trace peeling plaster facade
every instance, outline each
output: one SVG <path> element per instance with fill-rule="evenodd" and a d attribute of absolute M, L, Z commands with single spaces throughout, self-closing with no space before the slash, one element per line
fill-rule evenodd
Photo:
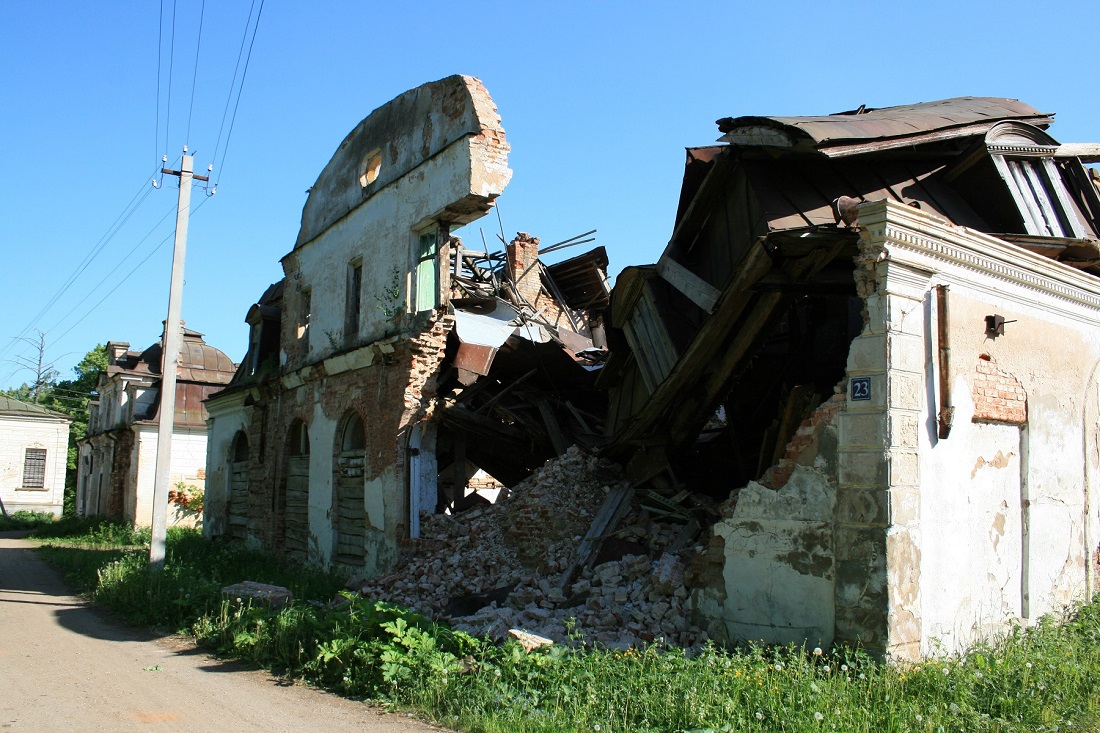
<path fill-rule="evenodd" d="M 851 642 L 900 660 L 959 650 L 1020 620 L 1031 621 L 1074 601 L 1091 599 L 1097 582 L 1100 520 L 1096 497 L 1100 469 L 1100 281 L 1073 268 L 888 199 L 864 204 L 859 209 L 860 248 L 855 280 L 866 309 L 864 331 L 851 343 L 839 411 L 817 410 L 788 447 L 786 462 L 768 472 L 777 479 L 771 489 L 754 482 L 736 492 L 712 531 L 702 587 L 693 594 L 696 612 L 718 638 L 817 643 Z M 949 405 L 941 405 L 938 286 L 947 286 Z M 947 438 L 939 438 L 937 416 L 944 406 L 954 410 Z M 996 313 L 1008 321 L 1004 335 L 988 334 L 985 318 Z M 819 447 L 826 437 L 835 436 L 835 462 Z M 854 380 L 868 387 L 855 400 Z"/>
<path fill-rule="evenodd" d="M 414 535 L 422 496 L 436 497 L 431 438 L 419 425 L 430 415 L 437 373 L 454 319 L 446 314 L 449 230 L 484 215 L 509 181 L 508 148 L 495 106 L 479 79 L 455 75 L 408 91 L 373 112 L 347 136 L 310 191 L 295 248 L 281 260 L 285 274 L 278 306 L 258 304 L 248 318 L 257 344 L 261 328 L 277 328 L 277 363 L 258 364 L 207 403 L 211 438 L 207 458 L 206 533 L 210 536 L 228 535 L 269 547 L 282 547 L 304 559 L 326 565 L 340 564 L 369 577 L 395 564 L 402 541 Z M 266 322 L 266 308 L 278 314 Z"/>

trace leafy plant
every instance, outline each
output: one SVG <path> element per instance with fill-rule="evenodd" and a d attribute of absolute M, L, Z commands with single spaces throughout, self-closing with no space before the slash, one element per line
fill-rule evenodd
<path fill-rule="evenodd" d="M 195 485 L 180 481 L 175 484 L 175 488 L 169 491 L 169 502 L 178 506 L 185 514 L 202 517 L 205 495 L 204 490 Z"/>
<path fill-rule="evenodd" d="M 404 311 L 404 305 L 401 298 L 400 270 L 395 265 L 392 270 L 389 284 L 374 295 L 378 310 L 382 312 L 387 320 L 393 320 Z"/>

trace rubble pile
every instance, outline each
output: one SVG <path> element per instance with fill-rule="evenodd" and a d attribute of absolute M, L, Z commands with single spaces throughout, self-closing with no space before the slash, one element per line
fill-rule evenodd
<path fill-rule="evenodd" d="M 626 648 L 659 639 L 689 648 L 706 640 L 706 633 L 690 624 L 685 607 L 684 563 L 680 556 L 664 550 L 681 531 L 681 525 L 657 521 L 637 505 L 604 543 L 602 552 L 590 562 L 574 568 L 576 550 L 608 494 L 622 480 L 607 465 L 575 448 L 545 465 L 494 505 L 478 507 L 456 515 L 424 515 L 415 555 L 396 572 L 354 585 L 363 596 L 399 603 L 433 618 L 449 620 L 456 629 L 504 640 L 510 629 L 520 629 L 564 643 L 593 643 L 612 648 Z M 562 575 L 571 570 L 573 577 L 567 583 Z"/>

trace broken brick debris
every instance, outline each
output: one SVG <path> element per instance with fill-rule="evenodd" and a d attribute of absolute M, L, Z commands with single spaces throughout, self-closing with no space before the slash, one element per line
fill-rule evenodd
<path fill-rule="evenodd" d="M 628 648 L 661 639 L 687 648 L 707 641 L 707 633 L 691 623 L 686 604 L 689 592 L 683 580 L 687 564 L 681 555 L 666 550 L 683 532 L 683 525 L 654 519 L 635 502 L 629 514 L 615 526 L 609 526 L 600 552 L 588 563 L 575 563 L 576 550 L 608 495 L 622 486 L 623 480 L 607 482 L 607 465 L 574 446 L 558 459 L 549 461 L 495 504 L 452 515 L 425 515 L 413 556 L 398 571 L 362 583 L 358 589 L 363 596 L 402 604 L 433 618 L 449 620 L 456 629 L 503 641 L 516 629 L 556 642 L 594 644 L 610 648 Z M 575 567 L 575 581 L 562 584 L 563 572 Z"/>

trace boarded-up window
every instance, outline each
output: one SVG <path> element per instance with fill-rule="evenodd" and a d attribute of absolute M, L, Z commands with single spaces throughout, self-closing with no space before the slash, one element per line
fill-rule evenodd
<path fill-rule="evenodd" d="M 249 468 L 249 440 L 243 431 L 239 431 L 234 438 L 229 469 L 228 535 L 238 539 L 243 539 L 247 536 L 248 516 Z"/>
<path fill-rule="evenodd" d="M 24 488 L 45 488 L 46 449 L 32 448 L 26 448 L 25 455 L 22 486 Z"/>
<path fill-rule="evenodd" d="M 285 521 L 284 548 L 290 554 L 304 558 L 307 552 L 309 483 L 309 462 L 310 446 L 307 426 L 300 420 L 295 420 L 290 429 L 288 439 L 284 523 Z"/>
<path fill-rule="evenodd" d="M 418 255 L 416 271 L 416 312 L 433 309 L 438 305 L 439 288 L 438 257 L 438 234 L 436 229 L 419 235 Z"/>
<path fill-rule="evenodd" d="M 365 561 L 366 514 L 365 509 L 365 430 L 362 418 L 353 412 L 346 419 L 338 437 L 338 448 L 335 463 L 335 521 L 336 539 L 335 560 L 346 565 L 363 565 Z"/>
<path fill-rule="evenodd" d="M 1004 158 L 994 155 L 994 161 L 998 165 L 1023 216 L 1027 232 L 1034 235 L 1076 238 L 1085 238 L 1085 232 L 1060 173 L 1051 158 Z"/>

